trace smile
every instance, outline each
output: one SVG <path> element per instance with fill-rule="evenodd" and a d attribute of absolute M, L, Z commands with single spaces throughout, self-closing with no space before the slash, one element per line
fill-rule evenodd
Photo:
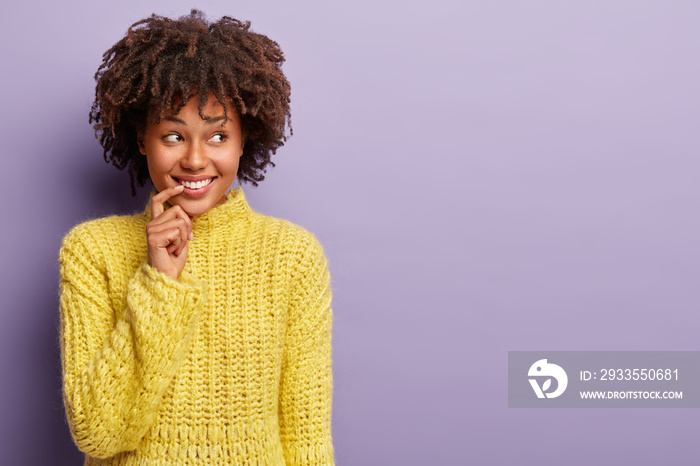
<path fill-rule="evenodd" d="M 199 181 L 194 182 L 192 181 L 188 181 L 180 180 L 176 179 L 180 184 L 187 188 L 192 189 L 200 189 L 209 185 L 213 180 L 213 178 L 209 178 L 211 179 L 207 179 Z"/>

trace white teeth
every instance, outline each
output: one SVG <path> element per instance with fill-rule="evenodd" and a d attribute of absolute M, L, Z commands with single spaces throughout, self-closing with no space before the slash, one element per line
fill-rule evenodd
<path fill-rule="evenodd" d="M 182 185 L 190 189 L 200 189 L 208 185 L 212 182 L 212 179 L 206 179 L 208 180 L 194 182 L 186 181 L 180 181 L 181 185 Z"/>

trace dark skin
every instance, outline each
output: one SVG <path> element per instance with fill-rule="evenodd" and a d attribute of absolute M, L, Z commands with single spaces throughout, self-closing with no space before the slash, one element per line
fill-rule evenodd
<path fill-rule="evenodd" d="M 152 221 L 147 224 L 148 263 L 155 269 L 176 280 L 184 268 L 186 262 L 188 250 L 188 243 L 192 238 L 192 220 L 181 207 L 176 205 L 165 210 L 165 204 L 170 198 L 183 192 L 184 186 L 177 186 L 164 190 L 151 198 L 151 207 Z"/>
<path fill-rule="evenodd" d="M 103 61 L 96 74 L 96 93 L 89 119 L 104 150 L 104 159 L 120 169 L 127 169 L 130 175 L 133 195 L 137 184 L 142 187 L 149 179 L 148 166 L 139 151 L 138 134 L 141 129 L 157 123 L 160 115 L 171 111 L 175 114 L 192 99 L 197 101 L 200 114 L 211 94 L 223 105 L 225 115 L 238 114 L 246 140 L 237 176 L 240 181 L 255 184 L 263 180 L 267 165 L 274 166 L 271 157 L 291 133 L 290 98 L 291 88 L 281 69 L 285 58 L 277 43 L 265 36 L 251 31 L 248 24 L 226 16 L 215 22 L 208 22 L 200 11 L 192 10 L 191 14 L 175 20 L 155 15 L 133 24 L 125 36 L 104 54 Z"/>
<path fill-rule="evenodd" d="M 165 115 L 159 124 L 150 126 L 144 133 L 144 139 L 139 143 L 142 156 L 147 158 L 150 175 L 159 193 L 152 198 L 151 205 L 152 219 L 147 226 L 148 264 L 173 279 L 177 279 L 185 266 L 188 250 L 188 242 L 192 240 L 192 218 L 226 202 L 226 194 L 236 176 L 244 142 L 238 117 L 234 115 L 225 122 L 220 107 L 212 96 L 206 108 L 207 119 L 199 117 L 196 102 L 192 101 L 177 114 Z M 171 206 L 166 209 L 165 202 Z"/>

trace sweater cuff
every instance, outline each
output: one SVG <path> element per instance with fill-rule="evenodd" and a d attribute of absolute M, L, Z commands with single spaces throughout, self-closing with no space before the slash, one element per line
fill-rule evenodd
<path fill-rule="evenodd" d="M 328 443 L 323 444 L 301 445 L 284 445 L 285 453 L 285 457 L 288 465 L 293 466 L 332 466 L 335 464 L 334 459 L 334 449 L 329 439 Z"/>
<path fill-rule="evenodd" d="M 183 272 L 177 281 L 158 271 L 145 262 L 137 271 L 128 286 L 127 298 L 128 302 L 126 318 L 134 329 L 140 356 L 148 360 L 173 357 L 177 360 L 181 359 L 187 342 L 193 333 L 195 324 L 198 319 L 207 290 L 206 284 Z M 157 365 L 166 364 L 162 359 Z"/>
<path fill-rule="evenodd" d="M 207 291 L 207 284 L 184 270 L 177 280 L 173 279 L 144 262 L 132 280 L 129 291 L 138 291 L 146 308 L 163 311 L 173 308 L 178 309 L 190 309 L 195 308 Z"/>

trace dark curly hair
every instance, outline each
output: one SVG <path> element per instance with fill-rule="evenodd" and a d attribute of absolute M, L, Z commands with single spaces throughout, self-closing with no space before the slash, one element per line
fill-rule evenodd
<path fill-rule="evenodd" d="M 284 57 L 279 45 L 268 37 L 249 31 L 250 24 L 224 15 L 218 22 L 208 22 L 201 11 L 192 9 L 189 15 L 174 20 L 154 14 L 131 25 L 125 37 L 104 53 L 102 63 L 95 74 L 96 92 L 89 119 L 104 150 L 104 160 L 120 169 L 128 168 L 133 196 L 136 192 L 136 184 L 142 187 L 149 176 L 146 159 L 139 151 L 138 140 L 148 125 L 158 122 L 163 111 L 180 112 L 190 98 L 198 98 L 199 116 L 211 93 L 222 106 L 227 117 L 231 102 L 240 116 L 245 143 L 237 175 L 239 180 L 250 182 L 256 186 L 263 180 L 267 165 L 276 165 L 269 159 L 287 139 L 287 127 L 292 135 L 290 108 L 290 85 L 281 69 Z"/>

